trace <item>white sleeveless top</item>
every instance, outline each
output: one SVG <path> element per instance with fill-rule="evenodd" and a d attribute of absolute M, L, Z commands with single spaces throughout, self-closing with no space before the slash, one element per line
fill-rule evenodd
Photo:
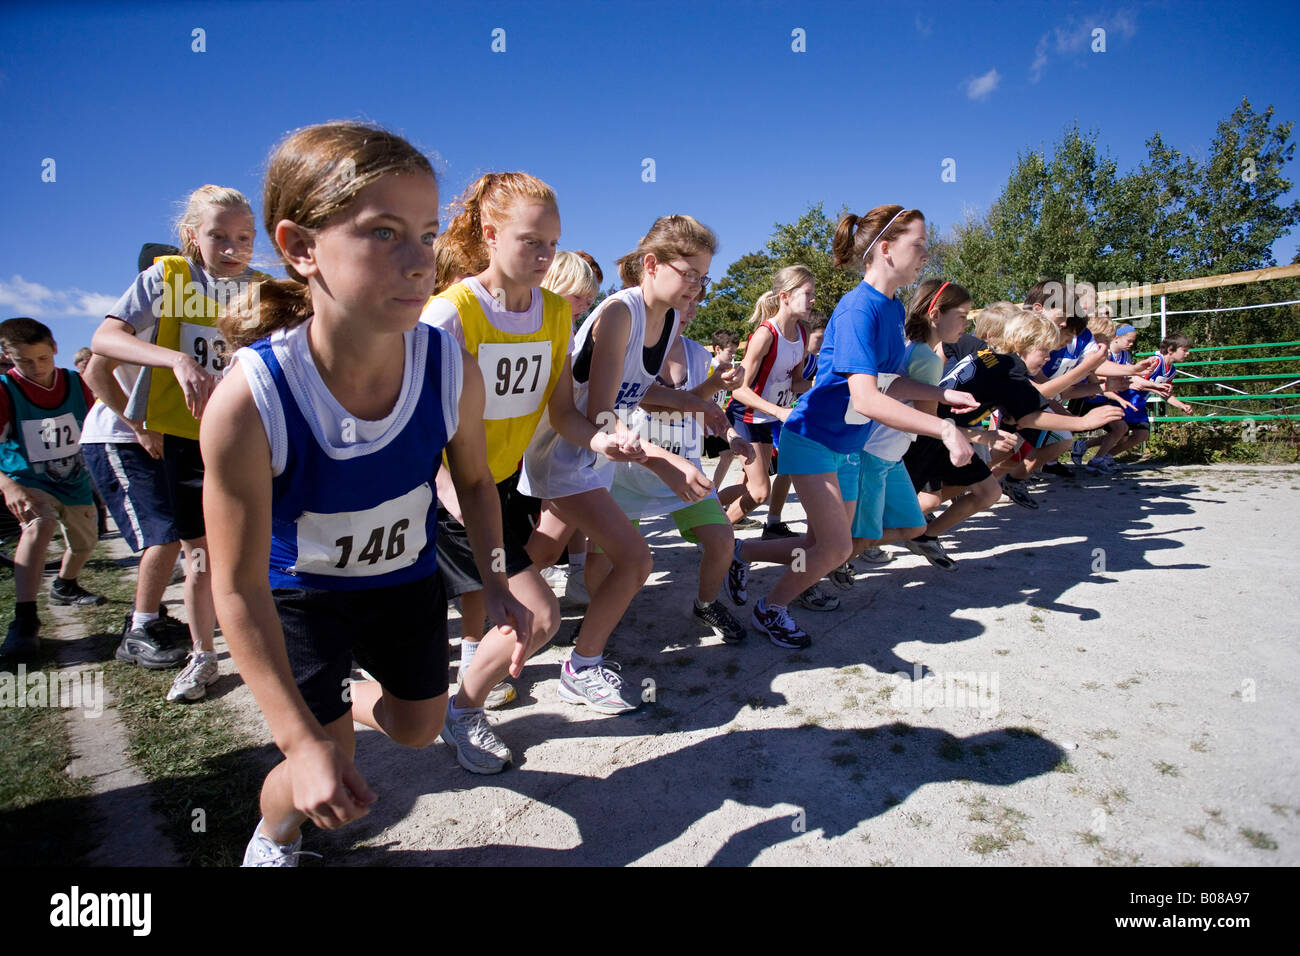
<path fill-rule="evenodd" d="M 630 519 L 671 513 L 694 503 L 681 500 L 666 483 L 653 472 L 639 463 L 615 462 L 611 493 L 619 506 Z M 643 443 L 648 441 L 684 458 L 700 469 L 702 450 L 702 430 L 695 416 L 676 412 L 651 412 L 638 408 L 634 414 L 634 422 Z M 699 344 L 683 337 L 682 342 L 686 355 L 686 380 L 676 388 L 687 390 L 696 388 L 708 379 L 711 365 L 709 351 Z"/>
<path fill-rule="evenodd" d="M 796 324 L 797 337 L 793 342 L 785 338 L 771 320 L 765 320 L 760 327 L 765 327 L 774 336 L 774 342 L 760 365 L 753 389 L 764 399 L 783 408 L 793 407 L 795 397 L 793 390 L 793 370 L 804 362 L 805 354 L 804 330 Z M 745 422 L 768 423 L 778 421 L 775 417 L 759 410 L 750 408 L 746 411 Z"/>
<path fill-rule="evenodd" d="M 599 488 L 609 489 L 614 474 L 614 462 L 585 448 L 578 448 L 561 437 L 544 414 L 524 456 L 519 488 L 523 493 L 544 499 L 570 496 Z M 646 318 L 643 293 L 638 286 L 614 294 L 602 301 L 588 316 L 575 335 L 570 357 L 574 365 L 591 337 L 596 320 L 611 302 L 620 301 L 628 308 L 631 318 L 627 348 L 624 356 L 619 387 L 613 407 L 614 414 L 630 424 L 630 414 L 640 403 L 659 371 L 645 369 L 642 358 L 645 345 Z M 587 414 L 590 374 L 587 382 L 574 381 L 574 404 L 580 413 Z M 676 324 L 676 312 L 670 309 L 665 322 Z M 598 428 L 614 427 L 611 423 L 595 422 Z"/>

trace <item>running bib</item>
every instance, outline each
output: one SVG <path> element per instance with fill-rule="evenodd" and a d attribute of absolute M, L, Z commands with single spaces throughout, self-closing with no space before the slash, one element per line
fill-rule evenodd
<path fill-rule="evenodd" d="M 194 358 L 201 368 L 219 378 L 223 376 L 229 361 L 228 347 L 217 328 L 180 321 L 180 351 Z"/>
<path fill-rule="evenodd" d="M 29 462 L 34 463 L 53 461 L 71 457 L 78 453 L 81 434 L 81 430 L 73 413 L 65 413 L 53 417 L 42 419 L 26 419 L 21 422 L 23 440 Z"/>
<path fill-rule="evenodd" d="M 432 489 L 426 481 L 406 494 L 364 511 L 326 514 L 305 511 L 297 520 L 297 558 L 291 571 L 341 577 L 371 577 L 402 569 L 414 564 L 427 543 L 426 518 L 435 498 Z"/>
<path fill-rule="evenodd" d="M 859 425 L 868 423 L 870 419 L 860 413 L 855 409 L 850 399 L 844 415 L 844 423 L 852 425 Z M 885 394 L 894 381 L 899 378 L 900 374 L 880 373 L 877 377 L 877 386 L 880 393 Z"/>
<path fill-rule="evenodd" d="M 512 419 L 531 414 L 538 409 L 549 381 L 552 343 L 548 341 L 505 343 L 483 343 L 479 345 L 477 358 L 484 380 L 486 392 L 484 414 L 484 420 Z"/>

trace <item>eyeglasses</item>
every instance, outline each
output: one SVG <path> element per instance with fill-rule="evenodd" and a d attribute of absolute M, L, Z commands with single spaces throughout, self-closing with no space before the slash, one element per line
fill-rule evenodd
<path fill-rule="evenodd" d="M 711 277 L 706 274 L 702 275 L 694 270 L 688 272 L 684 272 L 673 264 L 668 262 L 661 263 L 672 269 L 689 285 L 698 285 L 702 288 L 707 286 L 711 282 Z"/>

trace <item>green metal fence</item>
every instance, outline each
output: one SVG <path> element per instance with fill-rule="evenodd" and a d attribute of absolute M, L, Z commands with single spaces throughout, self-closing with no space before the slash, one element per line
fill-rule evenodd
<path fill-rule="evenodd" d="M 1176 367 L 1175 396 L 1181 401 L 1206 410 L 1204 415 L 1151 415 L 1151 422 L 1230 421 L 1300 420 L 1300 392 L 1288 391 L 1300 383 L 1300 367 L 1292 372 L 1255 374 L 1200 375 L 1187 369 L 1202 368 L 1217 370 L 1228 366 L 1269 367 L 1300 362 L 1300 355 L 1272 355 L 1263 354 L 1240 358 L 1235 357 L 1200 359 L 1181 363 Z M 1188 354 L 1231 353 L 1249 350 L 1288 349 L 1300 346 L 1300 340 L 1242 345 L 1191 348 Z M 1156 403 L 1164 401 L 1154 394 L 1149 396 L 1148 407 L 1155 411 Z M 1269 389 L 1262 383 L 1275 381 L 1285 383 Z M 1245 388 L 1230 383 L 1250 383 Z M 1188 395 L 1188 387 L 1199 389 Z"/>

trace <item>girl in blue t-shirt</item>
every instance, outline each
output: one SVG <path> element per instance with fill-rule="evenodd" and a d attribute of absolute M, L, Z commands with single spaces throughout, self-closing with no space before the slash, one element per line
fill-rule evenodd
<path fill-rule="evenodd" d="M 753 623 L 780 647 L 805 647 L 812 641 L 790 615 L 785 606 L 830 571 L 846 562 L 852 552 L 851 525 L 859 491 L 858 458 L 874 422 L 943 440 L 955 465 L 964 465 L 973 454 L 968 441 L 952 423 L 903 405 L 903 400 L 935 400 L 960 408 L 974 408 L 974 399 L 965 393 L 943 390 L 901 377 L 905 350 L 904 309 L 894 296 L 898 289 L 915 281 L 927 259 L 925 220 L 920 211 L 893 204 L 876 207 L 865 216 L 847 215 L 838 225 L 833 246 L 836 267 L 854 266 L 864 272 L 864 281 L 839 301 L 828 324 L 813 387 L 784 422 L 777 472 L 790 475 L 808 517 L 809 534 L 798 538 L 738 543 L 728 583 L 734 601 L 744 603 L 748 559 L 791 564 L 766 597 L 756 602 Z"/>
<path fill-rule="evenodd" d="M 304 820 L 335 829 L 367 813 L 376 796 L 354 765 L 354 719 L 412 748 L 429 745 L 442 730 L 448 697 L 446 603 L 437 569 L 435 476 L 444 450 L 484 586 L 487 614 L 505 630 L 531 632 L 531 612 L 510 595 L 505 573 L 492 558 L 502 545 L 500 501 L 485 457 L 483 375 L 448 333 L 418 323 L 435 281 L 434 241 L 439 214 L 437 183 L 428 160 L 398 136 L 360 123 L 333 123 L 300 130 L 283 141 L 269 163 L 263 202 L 265 223 L 291 279 L 264 281 L 221 319 L 224 340 L 243 349 L 207 405 L 200 439 L 206 470 L 204 493 L 216 609 L 235 663 L 256 698 L 285 760 L 269 772 L 261 792 L 262 819 L 247 847 L 245 866 L 296 866 Z M 354 658 L 375 679 L 351 681 Z"/>

